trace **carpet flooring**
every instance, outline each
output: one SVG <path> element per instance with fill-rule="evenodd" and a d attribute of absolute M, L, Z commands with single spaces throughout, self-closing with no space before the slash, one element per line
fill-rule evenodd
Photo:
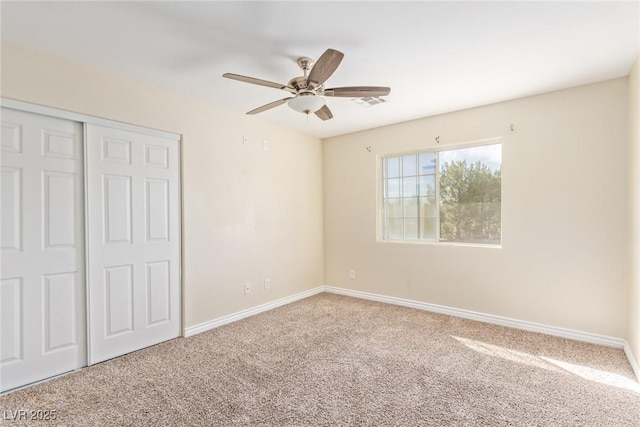
<path fill-rule="evenodd" d="M 188 338 L 180 338 L 136 352 L 0 397 L 0 410 L 4 411 L 2 425 L 131 426 L 317 426 L 357 425 L 404 426 L 640 426 L 640 388 L 622 350 L 491 325 L 423 311 L 324 293 Z M 18 411 L 55 410 L 56 421 L 9 421 L 6 415 Z"/>

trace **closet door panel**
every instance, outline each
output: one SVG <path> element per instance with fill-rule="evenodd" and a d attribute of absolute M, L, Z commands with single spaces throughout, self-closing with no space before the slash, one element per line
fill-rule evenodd
<path fill-rule="evenodd" d="M 87 125 L 86 131 L 88 207 L 89 285 L 89 364 L 95 363 L 179 336 L 180 332 L 180 267 L 179 170 L 179 141 L 166 138 L 94 125 Z"/>
<path fill-rule="evenodd" d="M 1 207 L 0 234 L 1 238 L 0 317 L 0 385 L 2 392 L 78 368 L 86 365 L 86 336 L 84 262 L 84 223 L 82 125 L 76 122 L 6 108 L 2 108 L 2 129 L 0 145 L 1 169 Z"/>

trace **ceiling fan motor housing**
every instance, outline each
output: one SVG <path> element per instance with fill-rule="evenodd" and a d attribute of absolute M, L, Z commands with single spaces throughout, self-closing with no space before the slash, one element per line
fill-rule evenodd
<path fill-rule="evenodd" d="M 303 76 L 293 78 L 288 82 L 287 86 L 293 88 L 297 91 L 299 91 L 307 88 L 307 78 Z"/>

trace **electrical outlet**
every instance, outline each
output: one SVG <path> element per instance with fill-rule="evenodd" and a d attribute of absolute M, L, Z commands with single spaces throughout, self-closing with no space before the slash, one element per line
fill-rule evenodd
<path fill-rule="evenodd" d="M 270 289 L 270 279 L 266 278 L 265 280 L 264 278 L 264 289 L 266 290 Z"/>
<path fill-rule="evenodd" d="M 355 271 L 354 269 L 350 269 L 349 272 L 348 276 L 350 280 L 354 280 L 356 278 Z"/>
<path fill-rule="evenodd" d="M 244 145 L 248 144 L 248 137 L 245 135 L 243 135 L 243 143 Z"/>
<path fill-rule="evenodd" d="M 249 294 L 251 291 L 251 284 L 249 283 L 245 283 L 244 286 L 244 292 L 245 294 Z"/>
<path fill-rule="evenodd" d="M 270 146 L 270 141 L 267 139 L 263 139 L 262 143 L 263 149 L 264 151 L 269 150 Z"/>

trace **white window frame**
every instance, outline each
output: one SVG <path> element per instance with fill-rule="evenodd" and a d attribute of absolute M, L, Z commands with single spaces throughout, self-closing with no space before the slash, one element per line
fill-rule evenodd
<path fill-rule="evenodd" d="M 440 152 L 484 146 L 500 144 L 503 152 L 505 144 L 501 137 L 494 137 L 475 141 L 433 146 L 421 149 L 381 154 L 377 156 L 377 194 L 376 198 L 377 202 L 376 240 L 380 243 L 399 244 L 436 245 L 455 246 L 466 246 L 488 248 L 502 248 L 504 232 L 502 225 L 502 201 L 501 204 L 500 227 L 501 231 L 499 244 L 461 242 L 444 242 L 440 241 L 440 188 L 439 184 L 440 178 Z M 384 174 L 384 159 L 389 158 L 420 154 L 423 153 L 436 153 L 435 178 L 435 202 L 437 207 L 437 211 L 435 236 L 433 240 L 423 239 L 385 239 L 385 223 Z M 501 164 L 501 200 L 503 195 L 502 180 L 504 174 L 503 161 Z"/>

